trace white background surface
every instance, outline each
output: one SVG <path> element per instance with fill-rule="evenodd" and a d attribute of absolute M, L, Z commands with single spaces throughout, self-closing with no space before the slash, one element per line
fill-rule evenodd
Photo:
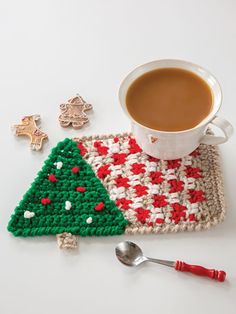
<path fill-rule="evenodd" d="M 61 139 L 74 136 L 117 132 L 129 130 L 129 122 L 119 107 L 117 93 L 119 85 L 124 76 L 137 65 L 159 58 L 181 58 L 197 63 L 211 70 L 222 84 L 224 99 L 221 115 L 236 125 L 236 101 L 235 88 L 236 66 L 235 60 L 236 52 L 236 2 L 232 0 L 177 1 L 85 0 L 64 1 L 0 0 L 0 117 L 1 169 L 0 246 L 1 250 L 0 285 L 0 314 L 83 313 L 176 313 L 236 313 L 236 271 L 235 263 L 236 253 L 235 162 L 236 158 L 235 137 L 221 147 L 226 194 L 228 201 L 228 215 L 224 223 L 207 232 L 125 237 L 93 238 L 80 239 L 79 252 L 62 252 L 57 247 L 55 237 L 27 238 L 15 238 L 6 231 L 6 225 L 14 208 L 33 180 L 50 150 Z M 190 276 L 153 264 L 137 269 L 126 268 L 116 261 L 114 253 L 115 244 L 124 239 L 130 239 L 140 244 L 147 255 L 161 258 L 178 259 L 224 269 L 228 272 L 228 281 L 222 284 L 202 278 Z M 58 123 L 58 105 L 77 92 L 94 105 L 94 114 L 89 114 L 91 123 L 80 131 L 62 129 Z M 10 130 L 11 125 L 19 122 L 22 115 L 40 113 L 42 117 L 42 129 L 48 133 L 50 139 L 45 146 L 42 153 L 32 153 L 28 147 L 28 140 L 14 137 Z"/>

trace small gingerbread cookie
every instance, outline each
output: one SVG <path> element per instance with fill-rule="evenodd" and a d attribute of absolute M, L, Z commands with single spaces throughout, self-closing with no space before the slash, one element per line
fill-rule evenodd
<path fill-rule="evenodd" d="M 20 136 L 26 136 L 30 137 L 30 146 L 32 150 L 36 150 L 37 151 L 41 149 L 43 144 L 43 140 L 47 139 L 48 137 L 46 133 L 42 132 L 35 122 L 40 119 L 40 115 L 33 115 L 29 116 L 26 116 L 21 119 L 21 124 L 15 125 L 13 127 L 14 132 L 15 130 L 15 135 Z"/>
<path fill-rule="evenodd" d="M 85 102 L 81 96 L 77 95 L 77 96 L 70 99 L 67 102 L 60 105 L 61 115 L 60 113 L 59 119 L 60 125 L 63 127 L 67 127 L 71 124 L 73 128 L 77 129 L 81 128 L 84 124 L 88 122 L 89 120 L 85 111 L 92 109 L 92 105 Z"/>

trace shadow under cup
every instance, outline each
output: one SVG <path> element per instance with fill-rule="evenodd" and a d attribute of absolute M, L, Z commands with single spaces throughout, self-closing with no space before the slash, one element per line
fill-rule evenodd
<path fill-rule="evenodd" d="M 143 150 L 145 152 L 149 155 L 161 159 L 168 160 L 181 158 L 189 154 L 197 148 L 200 143 L 208 144 L 212 145 L 219 144 L 226 142 L 233 132 L 233 127 L 229 122 L 216 116 L 221 106 L 222 100 L 222 94 L 220 86 L 215 77 L 208 71 L 199 66 L 192 63 L 180 60 L 168 59 L 164 60 L 158 60 L 140 66 L 135 69 L 126 76 L 121 85 L 119 91 L 119 98 L 122 108 L 131 121 L 132 132 L 137 142 Z M 208 116 L 203 119 L 198 125 L 190 129 L 172 132 L 153 129 L 143 125 L 136 121 L 130 114 L 127 109 L 126 102 L 126 96 L 129 88 L 135 80 L 144 74 L 154 70 L 162 69 L 165 68 L 175 68 L 189 71 L 195 74 L 204 80 L 210 88 L 212 93 L 212 109 Z M 209 124 L 209 123 L 214 124 L 222 130 L 224 137 L 204 134 Z"/>

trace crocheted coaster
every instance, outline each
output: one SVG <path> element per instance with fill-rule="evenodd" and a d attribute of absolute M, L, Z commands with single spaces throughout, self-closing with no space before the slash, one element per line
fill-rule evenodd
<path fill-rule="evenodd" d="M 8 225 L 8 230 L 16 236 L 29 236 L 55 234 L 63 233 L 58 239 L 59 245 L 68 245 L 75 246 L 75 240 L 73 240 L 72 234 L 78 234 L 82 236 L 103 235 L 114 235 L 123 233 L 128 222 L 124 218 L 121 212 L 110 199 L 106 190 L 91 168 L 82 157 L 78 148 L 75 142 L 66 138 L 56 146 L 46 161 L 42 169 L 38 174 L 35 180 L 15 210 Z"/>
<path fill-rule="evenodd" d="M 15 210 L 8 225 L 8 230 L 16 236 L 29 236 L 55 234 L 60 234 L 57 238 L 60 247 L 76 247 L 76 239 L 74 235 L 88 236 L 113 235 L 125 233 L 155 233 L 205 229 L 222 221 L 225 215 L 224 195 L 217 148 L 212 146 L 201 145 L 196 151 L 181 159 L 168 161 L 160 160 L 149 156 L 143 152 L 131 135 L 127 134 L 105 136 L 85 137 L 73 140 L 66 139 L 58 144 L 53 150 L 33 183 Z"/>
<path fill-rule="evenodd" d="M 129 223 L 126 227 L 126 233 L 131 234 L 142 233 L 159 233 L 207 229 L 223 220 L 225 216 L 225 203 L 223 189 L 223 184 L 217 147 L 201 144 L 198 149 L 181 159 L 166 161 L 154 158 L 144 153 L 130 134 L 118 134 L 114 135 L 85 137 L 75 139 L 83 157 L 92 168 L 109 193 L 111 198 L 122 212 L 125 218 Z"/>

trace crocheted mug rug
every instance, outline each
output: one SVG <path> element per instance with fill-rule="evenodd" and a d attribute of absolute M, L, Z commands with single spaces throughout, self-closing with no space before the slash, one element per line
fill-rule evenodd
<path fill-rule="evenodd" d="M 111 199 L 122 212 L 125 218 L 129 223 L 124 231 L 128 234 L 161 233 L 184 231 L 197 231 L 208 228 L 223 221 L 225 216 L 225 204 L 222 175 L 220 167 L 219 151 L 217 146 L 206 145 L 202 144 L 189 155 L 181 159 L 165 161 L 151 157 L 142 151 L 131 134 L 126 133 L 114 135 L 94 136 L 74 139 L 77 143 L 83 157 L 91 167 L 109 193 Z"/>
<path fill-rule="evenodd" d="M 84 137 L 72 140 L 66 139 L 58 144 L 52 151 L 36 178 L 16 208 L 8 225 L 8 230 L 16 236 L 29 236 L 57 234 L 59 247 L 76 248 L 76 235 L 91 236 L 145 233 L 159 233 L 207 229 L 223 220 L 225 215 L 225 209 L 222 178 L 220 169 L 218 149 L 212 146 L 202 145 L 188 156 L 181 159 L 168 161 L 159 160 L 145 154 L 137 144 L 131 134 L 120 134 L 115 135 Z"/>

